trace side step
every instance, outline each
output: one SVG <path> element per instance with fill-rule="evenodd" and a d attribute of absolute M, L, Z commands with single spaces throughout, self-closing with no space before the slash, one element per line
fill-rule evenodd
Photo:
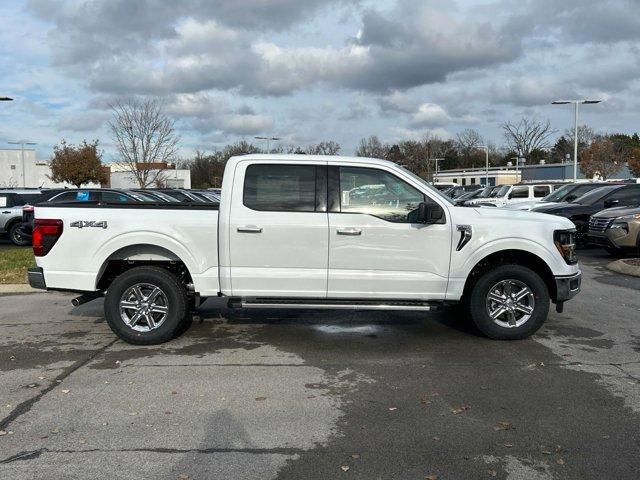
<path fill-rule="evenodd" d="M 340 299 L 293 299 L 271 298 L 230 298 L 228 304 L 229 308 L 279 309 L 335 309 L 360 310 L 433 311 L 439 309 L 440 305 L 439 303 L 420 301 L 388 300 L 362 300 Z"/>

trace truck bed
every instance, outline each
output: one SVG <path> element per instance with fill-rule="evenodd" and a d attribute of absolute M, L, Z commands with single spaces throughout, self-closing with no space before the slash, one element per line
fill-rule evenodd
<path fill-rule="evenodd" d="M 197 291 L 204 296 L 217 294 L 219 290 L 218 267 L 218 204 L 176 204 L 145 202 L 128 203 L 69 202 L 60 204 L 40 204 L 35 206 L 35 219 L 57 219 L 63 222 L 62 234 L 48 254 L 42 257 L 36 257 L 37 266 L 43 268 L 47 288 L 83 291 L 95 291 L 100 277 L 111 260 L 134 261 L 167 261 L 182 262 L 188 270 Z"/>

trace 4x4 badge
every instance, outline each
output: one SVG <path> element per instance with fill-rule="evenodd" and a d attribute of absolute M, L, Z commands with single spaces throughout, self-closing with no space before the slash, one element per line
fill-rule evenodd
<path fill-rule="evenodd" d="M 100 228 L 106 229 L 108 225 L 107 226 L 107 221 L 75 221 L 71 223 L 70 222 L 70 227 L 78 228 L 82 229 L 83 228 L 89 227 Z"/>

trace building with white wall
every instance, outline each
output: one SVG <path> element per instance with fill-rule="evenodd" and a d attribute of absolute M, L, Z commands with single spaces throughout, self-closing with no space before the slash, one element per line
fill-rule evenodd
<path fill-rule="evenodd" d="M 190 170 L 186 169 L 162 169 L 158 179 L 162 186 L 170 188 L 191 188 L 191 179 Z M 132 173 L 128 171 L 118 170 L 114 171 L 112 168 L 110 175 L 110 180 L 109 187 L 126 189 L 131 188 L 140 188 L 138 183 Z M 152 170 L 150 177 L 154 178 L 156 170 Z"/>
<path fill-rule="evenodd" d="M 4 188 L 11 187 L 53 187 L 59 185 L 49 179 L 50 169 L 47 161 L 38 161 L 36 158 L 36 153 L 34 149 L 23 149 L 0 149 L 0 187 Z"/>
<path fill-rule="evenodd" d="M 48 176 L 52 173 L 47 160 L 37 160 L 35 149 L 0 149 L 0 188 L 23 187 L 74 187 L 70 184 L 53 182 Z M 176 169 L 166 164 L 158 164 L 159 169 L 153 170 L 153 172 L 161 170 L 159 178 L 164 186 L 172 188 L 191 188 L 191 182 L 190 169 Z M 105 169 L 109 176 L 109 181 L 104 185 L 113 188 L 140 188 L 134 177 L 122 164 L 114 163 L 104 165 L 109 169 Z M 95 183 L 82 186 L 95 188 L 101 186 Z"/>

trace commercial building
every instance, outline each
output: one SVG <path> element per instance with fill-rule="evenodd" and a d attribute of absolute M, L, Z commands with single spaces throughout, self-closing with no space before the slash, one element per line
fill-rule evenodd
<path fill-rule="evenodd" d="M 48 162 L 44 160 L 37 160 L 35 149 L 0 149 L 0 188 L 31 187 L 74 187 L 69 184 L 53 182 L 49 177 L 51 171 Z M 190 169 L 176 169 L 173 164 L 159 163 L 147 165 L 151 170 L 151 177 L 155 178 L 155 173 L 160 172 L 157 177 L 159 185 L 174 188 L 191 188 L 191 182 Z M 121 188 L 138 188 L 139 186 L 134 176 L 123 164 L 111 163 L 103 167 L 108 179 L 102 187 Z M 96 184 L 89 184 L 85 187 L 100 187 Z M 143 164 L 138 168 L 145 168 Z"/>
<path fill-rule="evenodd" d="M 0 149 L 0 188 L 23 187 L 47 187 L 60 186 L 47 177 L 51 174 L 47 161 L 37 161 L 35 149 Z"/>
<path fill-rule="evenodd" d="M 443 170 L 439 171 L 435 182 L 452 182 L 460 185 L 485 184 L 485 179 L 488 175 L 488 184 L 491 186 L 517 183 L 521 181 L 573 181 L 573 163 L 558 163 L 548 164 L 543 163 L 539 164 L 519 166 L 517 170 L 514 166 L 489 167 L 488 172 L 484 167 L 475 168 Z M 634 177 L 626 165 L 609 178 L 611 179 L 625 180 Z M 578 169 L 578 179 L 588 180 L 582 172 Z"/>

